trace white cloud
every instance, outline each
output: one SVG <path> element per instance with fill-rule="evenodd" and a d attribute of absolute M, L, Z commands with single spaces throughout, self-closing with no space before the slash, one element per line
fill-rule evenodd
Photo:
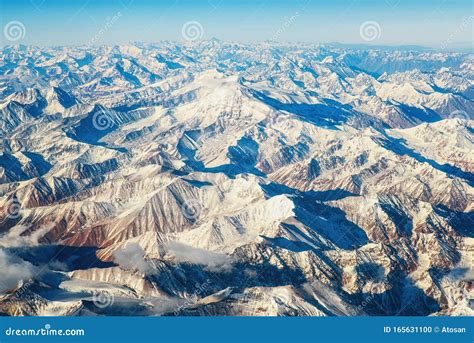
<path fill-rule="evenodd" d="M 10 253 L 5 248 L 25 247 L 36 246 L 39 244 L 39 240 L 49 231 L 53 228 L 53 224 L 48 224 L 42 226 L 33 232 L 27 233 L 31 226 L 23 225 L 18 225 L 12 228 L 6 233 L 0 237 L 0 293 L 1 293 L 16 289 L 22 282 L 33 278 L 35 267 L 29 262 L 25 261 L 21 258 Z"/>
<path fill-rule="evenodd" d="M 153 267 L 151 263 L 145 259 L 146 253 L 139 244 L 135 243 L 128 243 L 125 247 L 114 252 L 114 261 L 118 264 L 123 268 L 129 270 L 136 270 L 143 273 L 148 273 L 153 271 Z"/>
<path fill-rule="evenodd" d="M 23 225 L 18 225 L 13 227 L 5 234 L 0 238 L 0 246 L 7 247 L 15 247 L 36 246 L 39 244 L 39 240 L 54 227 L 54 223 L 50 223 L 40 227 L 36 230 L 30 233 L 25 235 L 28 229 L 29 230 L 31 226 Z"/>
<path fill-rule="evenodd" d="M 34 267 L 32 264 L 12 255 L 5 250 L 0 247 L 0 269 L 1 273 L 0 282 L 0 293 L 15 289 L 24 281 L 30 279 L 33 275 Z"/>
<path fill-rule="evenodd" d="M 232 265 L 233 261 L 228 255 L 211 252 L 203 249 L 193 247 L 177 242 L 172 242 L 168 244 L 168 254 L 175 258 L 179 262 L 186 262 L 196 264 L 204 265 L 208 271 L 219 271 L 228 272 L 232 269 Z"/>

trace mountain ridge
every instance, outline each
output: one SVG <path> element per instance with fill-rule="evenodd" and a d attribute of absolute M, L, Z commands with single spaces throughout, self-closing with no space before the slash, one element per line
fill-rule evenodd
<path fill-rule="evenodd" d="M 184 44 L 169 42 L 108 47 L 0 48 L 0 135 L 2 139 L 0 166 L 0 264 L 11 268 L 5 283 L 0 281 L 0 312 L 12 315 L 269 315 L 473 315 L 470 300 L 474 189 L 473 130 L 474 101 L 472 55 L 465 53 L 369 50 L 313 45 L 244 44 L 202 41 Z"/>

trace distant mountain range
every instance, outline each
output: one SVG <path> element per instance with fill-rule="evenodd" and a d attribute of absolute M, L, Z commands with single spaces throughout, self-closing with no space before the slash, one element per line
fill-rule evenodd
<path fill-rule="evenodd" d="M 472 54 L 418 50 L 356 49 L 333 45 L 287 44 L 239 44 L 212 40 L 183 44 L 172 42 L 95 47 L 50 47 L 7 46 L 0 49 L 0 313 L 6 315 L 307 315 L 311 316 L 348 315 L 473 315 L 474 155 L 474 66 Z"/>

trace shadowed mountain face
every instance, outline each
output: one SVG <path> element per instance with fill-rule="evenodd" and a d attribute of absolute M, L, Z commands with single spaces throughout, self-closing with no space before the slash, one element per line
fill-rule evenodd
<path fill-rule="evenodd" d="M 36 48 L 6 47 L 0 50 L 0 307 L 0 312 L 9 315 L 312 315 L 473 315 L 469 299 L 474 220 L 473 64 L 471 54 L 405 51 L 359 50 L 332 46 L 244 44 L 206 41 L 183 45 L 172 42 L 95 48 L 77 47 Z M 24 75 L 37 75 L 25 81 Z"/>

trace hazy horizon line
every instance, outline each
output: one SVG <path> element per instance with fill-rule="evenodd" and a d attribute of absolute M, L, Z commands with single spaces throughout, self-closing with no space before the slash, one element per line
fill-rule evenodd
<path fill-rule="evenodd" d="M 341 42 L 335 41 L 329 42 L 307 41 L 283 41 L 261 40 L 252 41 L 236 40 L 227 40 L 214 37 L 208 39 L 202 39 L 193 41 L 189 41 L 184 39 L 179 40 L 167 39 L 152 41 L 132 41 L 121 43 L 84 44 L 52 44 L 48 45 L 19 43 L 15 44 L 0 44 L 1 49 L 20 46 L 38 48 L 54 48 L 65 47 L 76 48 L 85 47 L 98 48 L 105 47 L 136 46 L 141 44 L 150 45 L 164 43 L 173 43 L 179 45 L 186 45 L 193 46 L 208 42 L 220 42 L 226 44 L 253 45 L 262 45 L 269 44 L 277 46 L 310 45 L 335 48 L 342 47 L 365 50 L 423 50 L 435 52 L 474 53 L 474 47 L 462 46 L 458 48 L 450 47 L 443 48 L 439 46 L 426 45 L 422 44 L 375 44 L 355 42 Z M 472 46 L 472 42 L 460 42 L 456 44 L 470 43 Z"/>

